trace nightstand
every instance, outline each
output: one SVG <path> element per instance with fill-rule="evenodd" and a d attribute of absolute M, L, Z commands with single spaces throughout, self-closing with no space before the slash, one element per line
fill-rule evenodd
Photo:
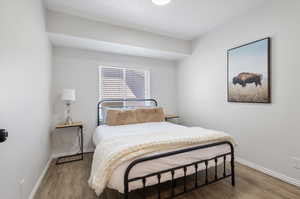
<path fill-rule="evenodd" d="M 180 117 L 177 115 L 166 115 L 165 118 L 166 121 L 173 119 L 177 119 Z"/>
<path fill-rule="evenodd" d="M 179 123 L 178 119 L 181 118 L 177 115 L 166 115 L 165 118 L 166 121 L 169 122 L 177 124 Z"/>
<path fill-rule="evenodd" d="M 83 123 L 81 122 L 75 122 L 69 125 L 65 124 L 60 124 L 56 126 L 56 129 L 71 128 L 78 128 L 76 129 L 80 130 L 80 136 L 78 136 L 78 137 L 80 144 L 80 153 L 59 157 L 57 158 L 56 165 L 72 162 L 77 161 L 83 160 Z M 71 160 L 67 160 L 63 161 L 63 159 L 70 159 L 71 157 Z M 74 158 L 78 156 L 80 157 L 75 159 Z"/>

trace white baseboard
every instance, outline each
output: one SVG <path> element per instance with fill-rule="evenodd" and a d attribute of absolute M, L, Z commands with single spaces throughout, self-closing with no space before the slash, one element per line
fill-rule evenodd
<path fill-rule="evenodd" d="M 46 165 L 37 181 L 30 194 L 28 199 L 34 199 L 36 193 L 46 173 L 48 169 L 49 168 L 52 161 L 52 157 L 50 157 Z"/>
<path fill-rule="evenodd" d="M 271 176 L 281 180 L 287 183 L 294 185 L 298 187 L 300 187 L 300 180 L 295 179 L 287 176 L 281 173 L 268 169 L 256 164 L 256 163 L 251 162 L 238 157 L 237 156 L 236 161 L 239 163 L 254 169 Z"/>

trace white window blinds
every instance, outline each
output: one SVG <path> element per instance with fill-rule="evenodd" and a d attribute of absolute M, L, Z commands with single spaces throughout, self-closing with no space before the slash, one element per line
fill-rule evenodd
<path fill-rule="evenodd" d="M 144 71 L 132 69 L 114 67 L 100 66 L 99 69 L 99 77 L 100 99 L 120 99 L 143 98 L 149 98 L 150 94 L 149 87 L 149 71 Z"/>

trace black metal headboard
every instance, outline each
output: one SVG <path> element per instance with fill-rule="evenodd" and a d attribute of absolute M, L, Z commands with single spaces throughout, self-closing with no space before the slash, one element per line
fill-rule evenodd
<path fill-rule="evenodd" d="M 101 121 L 101 117 L 100 117 L 104 107 L 124 108 L 129 108 L 148 107 L 156 107 L 158 106 L 158 102 L 154 99 L 106 99 L 98 102 L 97 107 L 97 126 L 98 126 L 104 123 Z M 149 102 L 150 104 L 146 103 Z M 139 104 L 140 103 L 142 104 Z"/>

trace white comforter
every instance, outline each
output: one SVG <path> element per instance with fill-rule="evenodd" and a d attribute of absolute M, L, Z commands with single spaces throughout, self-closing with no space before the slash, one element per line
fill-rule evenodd
<path fill-rule="evenodd" d="M 110 145 L 111 149 L 106 148 L 111 142 L 119 143 L 123 140 L 127 143 L 131 138 L 140 142 L 144 142 L 141 140 L 149 140 L 149 136 L 151 136 L 152 141 L 162 139 L 162 133 L 172 144 L 172 138 L 180 138 L 180 135 L 188 134 L 190 128 L 165 122 L 161 122 L 157 123 L 148 123 L 119 126 L 99 126 L 96 130 L 93 139 L 96 149 L 94 157 L 91 175 L 89 182 L 90 186 L 95 190 L 98 195 L 102 192 L 105 186 L 117 190 L 122 194 L 124 191 L 123 179 L 125 171 L 127 167 L 133 159 L 139 158 L 143 153 L 138 155 L 126 158 L 121 157 L 123 160 L 115 164 L 106 164 L 110 161 L 98 155 L 105 156 L 107 155 L 102 151 L 105 150 L 114 151 L 115 148 Z M 131 169 L 130 178 L 134 177 L 141 176 L 161 170 L 174 167 L 204 159 L 208 159 L 224 153 L 230 152 L 230 147 L 227 145 L 221 145 L 212 148 L 180 154 L 173 156 L 159 159 L 137 165 L 132 171 Z M 212 134 L 217 131 L 213 131 L 197 127 L 197 132 L 206 136 Z M 132 190 L 142 187 L 142 182 L 136 181 L 138 182 L 131 182 L 129 188 Z M 158 149 L 152 151 L 151 155 L 171 150 L 171 144 L 169 148 L 165 146 L 165 147 Z M 191 138 L 195 138 L 195 143 L 190 142 L 187 146 L 198 144 L 200 140 L 196 141 L 198 135 L 192 133 L 184 139 Z M 147 186 L 152 185 L 157 183 L 157 179 L 153 177 L 154 178 L 147 178 Z M 170 174 L 163 175 L 161 180 L 162 182 L 170 179 Z M 183 171 L 177 171 L 174 177 L 179 177 L 183 176 Z M 193 173 L 194 169 L 188 167 L 187 174 Z M 226 136 L 228 140 L 233 141 L 227 134 L 217 134 Z M 204 169 L 204 165 L 199 165 L 199 170 Z M 209 166 L 215 165 L 212 161 Z M 127 147 L 132 147 L 135 145 L 133 144 Z M 124 146 L 122 150 L 127 149 Z M 180 146 L 183 147 L 187 145 L 187 144 Z M 106 166 L 102 166 L 105 162 Z M 108 167 L 108 169 L 104 169 L 104 167 Z M 108 155 L 107 158 L 112 157 Z M 222 159 L 218 162 L 221 163 Z M 157 137 L 154 140 L 153 137 Z M 208 143 L 210 141 L 202 143 Z M 120 146 L 116 146 L 117 149 Z"/>

